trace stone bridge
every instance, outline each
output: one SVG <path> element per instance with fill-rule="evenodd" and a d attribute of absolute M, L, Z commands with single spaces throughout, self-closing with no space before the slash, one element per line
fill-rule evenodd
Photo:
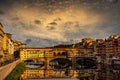
<path fill-rule="evenodd" d="M 26 69 L 25 70 L 21 76 L 21 80 L 23 80 L 27 78 L 76 78 L 89 76 L 90 77 L 95 75 L 91 74 L 91 71 L 87 71 L 87 73 L 84 71 L 81 72 L 82 67 L 87 69 L 88 67 L 91 68 L 95 68 L 94 65 L 95 67 L 96 62 L 94 54 L 91 52 L 93 52 L 92 49 L 86 49 L 70 48 L 21 48 L 20 51 L 20 57 L 21 61 L 23 61 L 27 63 L 26 65 Z M 80 73 L 84 73 L 83 72 L 87 74 L 84 74 L 80 75 Z M 30 67 L 33 66 L 34 64 L 34 67 Z"/>

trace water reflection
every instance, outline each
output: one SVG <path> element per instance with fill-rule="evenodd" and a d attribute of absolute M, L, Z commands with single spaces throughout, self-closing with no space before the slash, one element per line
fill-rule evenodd
<path fill-rule="evenodd" d="M 71 61 L 69 59 L 63 58 L 56 58 L 52 60 L 51 60 L 49 64 L 49 65 L 55 69 L 64 69 L 69 67 L 70 65 L 71 67 Z"/>
<path fill-rule="evenodd" d="M 119 80 L 120 79 L 120 70 L 119 69 L 115 68 L 116 67 L 116 65 L 113 65 L 113 66 L 112 65 L 101 64 L 101 65 L 98 65 L 99 69 L 96 71 L 96 74 L 97 74 L 96 76 L 97 76 L 97 79 L 94 80 Z M 120 65 L 119 65 L 120 68 Z M 114 67 L 113 67 L 114 66 Z"/>
<path fill-rule="evenodd" d="M 28 60 L 24 61 L 26 64 L 26 68 L 31 68 L 35 69 L 40 68 L 44 66 L 44 61 L 38 61 L 37 59 L 35 60 Z"/>
<path fill-rule="evenodd" d="M 87 69 L 95 69 L 96 67 L 96 61 L 94 59 L 90 58 L 78 58 L 80 57 L 76 58 L 75 68 L 78 69 L 84 69 L 82 68 Z"/>
<path fill-rule="evenodd" d="M 83 77 L 73 78 L 59 78 L 45 79 L 25 79 L 28 80 L 64 80 L 62 79 L 67 80 L 120 80 L 120 70 L 114 69 L 112 66 L 104 64 L 98 64 L 96 69 L 87 69 L 77 70 L 78 74 L 78 76 L 82 76 Z M 87 74 L 90 74 L 90 76 L 83 76 Z"/>
<path fill-rule="evenodd" d="M 45 61 L 27 61 L 26 70 L 24 71 L 24 75 L 21 77 L 25 77 L 24 76 L 28 78 L 52 78 L 50 79 L 26 79 L 29 80 L 62 80 L 60 79 L 69 80 L 120 80 L 120 64 L 115 64 L 118 63 L 115 59 L 115 62 L 112 62 L 113 65 L 107 65 L 106 63 L 102 63 L 96 64 L 96 62 L 90 58 L 91 59 L 86 58 L 82 59 L 80 58 L 76 58 L 76 63 L 77 65 L 73 66 L 70 64 L 72 64 L 70 60 L 69 59 L 61 58 L 56 58 L 52 60 L 49 63 L 49 65 L 45 65 L 44 62 Z M 49 69 L 49 66 L 53 66 L 53 68 L 51 69 Z M 78 68 L 78 66 L 79 64 L 80 68 Z M 76 68 L 71 68 L 71 67 L 75 67 Z M 25 79 L 20 79 L 23 80 Z M 68 64 L 65 64 L 66 63 Z M 44 68 L 45 67 L 47 68 Z M 25 76 L 26 75 L 28 76 Z M 70 79 L 71 78 L 73 79 Z"/>
<path fill-rule="evenodd" d="M 68 78 L 67 79 L 65 78 L 61 79 L 55 78 L 53 79 L 25 79 L 28 80 L 80 80 L 75 78 L 74 79 Z"/>

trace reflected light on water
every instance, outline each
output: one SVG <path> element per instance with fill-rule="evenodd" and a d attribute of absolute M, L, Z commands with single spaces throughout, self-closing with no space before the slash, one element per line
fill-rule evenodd
<path fill-rule="evenodd" d="M 72 78 L 74 79 L 68 78 L 64 78 L 58 79 L 60 78 L 55 78 L 53 79 L 25 79 L 28 80 L 78 80 L 80 79 Z"/>

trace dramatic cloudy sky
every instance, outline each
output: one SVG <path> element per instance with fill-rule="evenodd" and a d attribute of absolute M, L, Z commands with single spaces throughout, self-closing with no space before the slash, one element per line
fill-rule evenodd
<path fill-rule="evenodd" d="M 120 0 L 0 0 L 0 21 L 4 26 L 4 31 L 8 33 L 12 33 L 13 35 L 13 39 L 17 39 L 27 43 L 29 45 L 27 46 L 41 47 L 52 46 L 57 44 L 79 42 L 82 38 L 86 37 L 90 37 L 94 39 L 99 38 L 106 38 L 112 34 L 115 34 L 120 33 Z"/>

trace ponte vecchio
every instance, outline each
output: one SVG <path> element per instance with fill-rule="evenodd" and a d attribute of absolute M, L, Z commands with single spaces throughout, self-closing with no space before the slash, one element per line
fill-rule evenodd
<path fill-rule="evenodd" d="M 91 52 L 93 52 L 92 49 L 87 49 L 69 48 L 31 48 L 27 47 L 29 48 L 21 48 L 20 51 L 20 57 L 21 61 L 25 62 L 26 66 L 26 67 L 23 73 L 22 73 L 20 78 L 21 80 L 30 79 L 52 78 L 83 78 L 85 80 L 93 80 L 95 75 L 93 70 L 92 69 L 93 68 L 95 68 L 96 62 L 94 54 Z M 88 68 L 92 68 L 90 69 L 92 70 L 87 70 Z"/>

